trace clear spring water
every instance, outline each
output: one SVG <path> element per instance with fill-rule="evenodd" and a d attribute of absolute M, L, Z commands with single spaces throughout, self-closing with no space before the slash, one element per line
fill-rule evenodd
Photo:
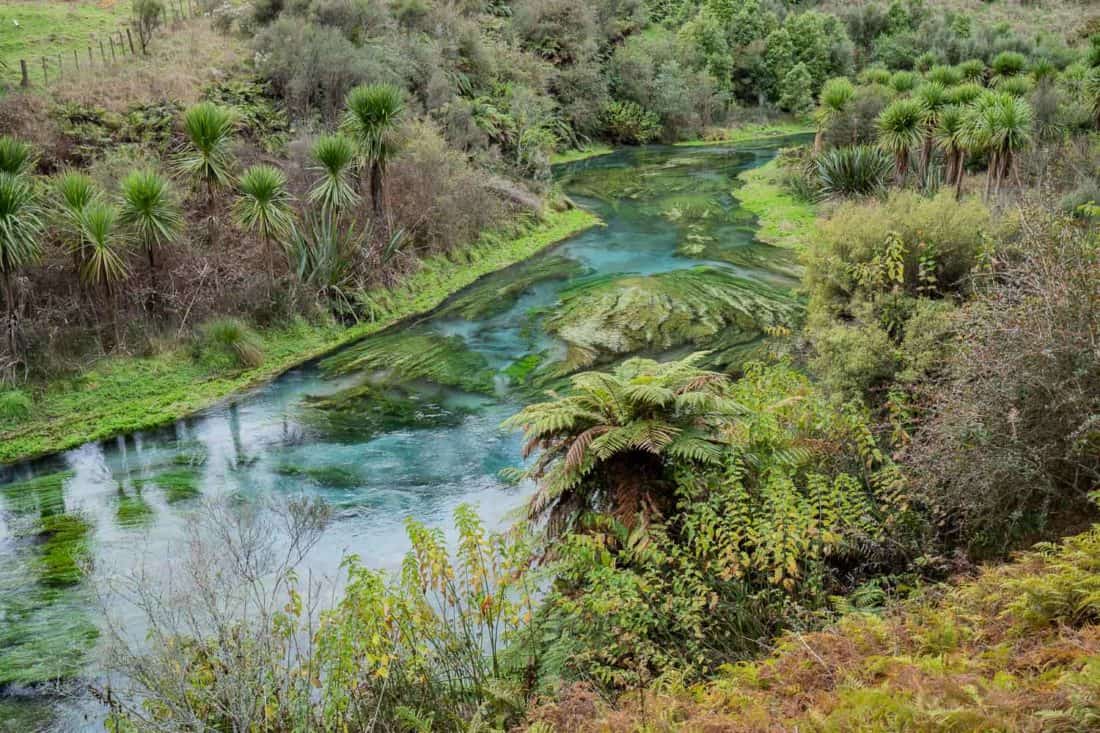
<path fill-rule="evenodd" d="M 575 262 L 568 278 L 536 279 L 517 296 L 486 300 L 477 319 L 463 319 L 452 310 L 404 327 L 407 332 L 456 336 L 495 373 L 492 391 L 476 394 L 419 383 L 403 384 L 405 397 L 421 389 L 433 408 L 450 414 L 450 420 L 407 422 L 394 429 L 360 428 L 354 419 L 335 433 L 306 418 L 308 397 L 338 394 L 371 376 L 355 372 L 334 376 L 315 363 L 295 369 L 270 384 L 165 429 L 124 436 L 0 472 L 0 678 L 0 731 L 101 730 L 100 713 L 90 699 L 54 699 L 35 681 L 61 673 L 90 673 L 95 667 L 97 612 L 91 593 L 102 574 L 122 571 L 152 559 L 165 563 L 200 495 L 232 492 L 246 498 L 272 494 L 318 494 L 334 506 L 334 520 L 307 561 L 313 574 L 335 577 L 343 554 L 354 551 L 373 567 L 396 568 L 408 546 L 401 524 L 407 515 L 446 529 L 455 506 L 471 502 L 491 524 L 501 524 L 523 502 L 531 487 L 507 485 L 496 477 L 501 468 L 519 464 L 519 437 L 498 427 L 523 400 L 502 372 L 523 355 L 539 352 L 559 357 L 564 348 L 538 326 L 541 318 L 553 309 L 562 288 L 600 276 L 619 274 L 651 275 L 708 262 L 745 278 L 788 290 L 795 282 L 790 254 L 753 241 L 754 224 L 731 195 L 738 173 L 772 158 L 779 142 L 724 148 L 647 148 L 623 151 L 564 167 L 557 173 L 565 190 L 607 222 L 539 255 L 528 268 L 549 257 L 565 257 Z M 94 571 L 84 579 L 65 574 L 63 534 L 42 535 L 43 522 L 79 516 Z M 508 282 L 511 270 L 474 285 L 466 297 Z"/>

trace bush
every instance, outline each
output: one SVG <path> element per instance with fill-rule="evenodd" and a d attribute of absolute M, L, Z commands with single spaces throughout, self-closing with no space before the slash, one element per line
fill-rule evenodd
<path fill-rule="evenodd" d="M 636 103 L 628 101 L 622 102 L 617 101 L 611 103 L 605 108 L 602 116 L 604 127 L 609 138 L 615 142 L 629 144 L 645 144 L 657 138 L 661 131 L 660 118 L 654 113 L 648 112 Z"/>
<path fill-rule="evenodd" d="M 1034 222 L 1018 251 L 998 257 L 999 267 L 978 299 L 959 315 L 957 346 L 946 367 L 946 377 L 928 390 L 932 401 L 930 417 L 914 438 L 906 460 L 927 502 L 940 513 L 939 528 L 945 542 L 963 545 L 980 554 L 998 553 L 1047 529 L 1052 518 L 1074 522 L 1092 512 L 1086 496 L 1100 482 L 1100 357 L 1092 338 L 1100 327 L 1100 255 L 1094 243 L 1070 221 Z"/>
<path fill-rule="evenodd" d="M 208 366 L 216 369 L 235 368 L 256 368 L 263 364 L 263 354 L 262 343 L 256 333 L 238 318 L 224 318 L 208 322 L 199 329 L 199 337 L 196 343 L 196 350 L 199 360 Z"/>
<path fill-rule="evenodd" d="M 794 114 L 805 114 L 813 108 L 813 80 L 807 67 L 803 63 L 798 63 L 782 78 L 779 88 L 779 107 Z"/>
<path fill-rule="evenodd" d="M 862 196 L 876 194 L 883 190 L 893 167 L 891 157 L 878 147 L 865 145 L 831 149 L 819 157 L 816 163 L 821 191 L 828 196 Z"/>
<path fill-rule="evenodd" d="M 0 421 L 7 421 L 16 422 L 29 416 L 33 406 L 33 402 L 28 394 L 22 390 L 16 389 L 0 391 Z"/>

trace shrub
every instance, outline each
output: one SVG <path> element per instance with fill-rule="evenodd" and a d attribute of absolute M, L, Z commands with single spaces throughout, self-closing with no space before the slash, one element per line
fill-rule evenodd
<path fill-rule="evenodd" d="M 605 129 L 609 138 L 616 142 L 628 144 L 644 144 L 652 141 L 660 134 L 661 128 L 660 119 L 655 113 L 649 112 L 636 103 L 628 101 L 622 102 L 616 101 L 611 103 L 605 108 L 602 116 Z"/>
<path fill-rule="evenodd" d="M 796 114 L 804 114 L 813 108 L 813 80 L 807 67 L 803 63 L 798 63 L 787 72 L 780 82 L 778 103 L 780 108 Z"/>
<path fill-rule="evenodd" d="M 263 363 L 263 354 L 262 343 L 254 331 L 238 318 L 223 318 L 208 322 L 199 329 L 199 336 L 196 346 L 198 356 L 201 361 L 214 368 L 257 368 Z"/>
<path fill-rule="evenodd" d="M 990 63 L 990 67 L 994 75 L 998 77 L 1004 77 L 1020 74 L 1027 68 L 1027 58 L 1021 53 L 1010 51 L 1003 51 L 995 56 Z"/>
<path fill-rule="evenodd" d="M 821 191 L 828 196 L 859 196 L 875 194 L 883 190 L 893 166 L 890 156 L 879 148 L 867 145 L 858 145 L 830 150 L 819 157 L 816 163 Z"/>
<path fill-rule="evenodd" d="M 1100 480 L 1100 358 L 1091 339 L 1100 327 L 1097 285 L 1100 281 L 1100 257 L 1094 243 L 1070 221 L 1034 221 L 1018 251 L 997 257 L 998 269 L 979 299 L 962 311 L 957 325 L 960 336 L 942 379 L 929 390 L 932 401 L 930 417 L 915 437 L 906 459 L 926 499 L 940 514 L 939 528 L 946 542 L 968 546 L 977 553 L 1000 552 L 1044 530 L 1052 516 L 1071 521 L 1089 512 L 1087 494 Z"/>
<path fill-rule="evenodd" d="M 15 422 L 24 419 L 29 416 L 33 405 L 31 398 L 26 392 L 18 389 L 0 390 L 0 421 L 10 421 Z"/>

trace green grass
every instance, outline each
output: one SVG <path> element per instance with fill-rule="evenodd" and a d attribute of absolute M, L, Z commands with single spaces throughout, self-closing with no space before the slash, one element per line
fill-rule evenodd
<path fill-rule="evenodd" d="M 795 197 L 782 186 L 779 180 L 779 165 L 773 160 L 761 166 L 744 172 L 738 178 L 744 183 L 732 192 L 743 207 L 757 217 L 759 228 L 756 235 L 757 240 L 780 247 L 800 249 L 808 245 L 815 230 L 816 215 L 814 205 Z"/>
<path fill-rule="evenodd" d="M 552 165 L 564 164 L 574 162 L 604 155 L 614 152 L 614 148 L 608 145 L 600 143 L 594 143 L 579 149 L 572 149 L 554 153 L 550 159 Z"/>
<path fill-rule="evenodd" d="M 210 406 L 236 392 L 266 382 L 290 368 L 390 326 L 406 318 L 427 313 L 440 305 L 447 297 L 485 275 L 526 258 L 555 243 L 598 223 L 597 217 L 580 208 L 548 214 L 545 220 L 514 236 L 498 233 L 484 235 L 478 243 L 449 257 L 427 259 L 418 272 L 394 290 L 372 293 L 373 319 L 349 328 L 299 323 L 288 329 L 260 333 L 265 361 L 260 367 L 233 372 L 213 373 L 193 360 L 182 347 L 148 358 L 110 358 L 77 379 L 51 383 L 38 391 L 30 418 L 0 418 L 0 463 L 9 463 L 62 450 L 88 442 L 165 424 Z"/>
<path fill-rule="evenodd" d="M 709 131 L 703 139 L 693 140 L 675 143 L 677 147 L 696 147 L 723 144 L 733 144 L 778 137 L 810 133 L 814 131 L 813 127 L 807 123 L 799 121 L 784 121 L 780 122 L 758 123 L 745 124 L 730 128 L 723 128 Z"/>
<path fill-rule="evenodd" d="M 71 2 L 53 1 L 5 0 L 0 6 L 0 59 L 7 69 L 0 69 L 0 80 L 19 83 L 19 59 L 27 60 L 32 84 L 42 84 L 42 57 L 46 57 L 51 80 L 57 72 L 57 55 L 61 54 L 65 71 L 73 68 L 73 50 L 77 52 L 82 69 L 88 64 L 88 48 L 93 46 L 96 65 L 101 63 L 98 39 L 106 40 L 109 34 L 122 30 L 123 24 L 129 17 L 131 6 L 129 0 L 75 0 Z M 108 45 L 105 50 L 110 59 L 110 49 Z"/>

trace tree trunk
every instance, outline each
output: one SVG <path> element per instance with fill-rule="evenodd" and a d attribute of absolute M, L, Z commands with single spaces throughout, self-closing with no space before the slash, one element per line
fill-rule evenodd
<path fill-rule="evenodd" d="M 384 225 L 383 216 L 384 211 L 383 190 L 383 169 L 382 165 L 378 160 L 371 163 L 370 178 L 370 193 L 372 205 L 373 215 L 378 225 Z"/>
<path fill-rule="evenodd" d="M 933 141 L 930 134 L 924 138 L 921 154 L 920 165 L 920 176 L 922 181 L 926 179 L 932 154 Z"/>
<path fill-rule="evenodd" d="M 823 127 L 819 127 L 815 135 L 813 150 L 814 157 L 817 157 L 822 151 L 824 139 L 824 134 L 825 132 Z"/>
<path fill-rule="evenodd" d="M 899 186 L 904 185 L 908 170 L 908 150 L 895 153 L 895 163 L 897 182 Z"/>
<path fill-rule="evenodd" d="M 959 150 L 955 164 L 956 168 L 955 173 L 955 195 L 956 201 L 961 200 L 963 179 L 964 175 L 965 159 L 965 151 Z"/>
<path fill-rule="evenodd" d="M 10 376 L 14 378 L 15 363 L 18 361 L 17 322 L 16 304 L 14 298 L 14 290 L 11 280 L 11 273 L 5 270 L 1 274 L 0 282 L 2 286 L 5 306 L 6 338 L 8 350 L 12 360 L 12 372 Z"/>

